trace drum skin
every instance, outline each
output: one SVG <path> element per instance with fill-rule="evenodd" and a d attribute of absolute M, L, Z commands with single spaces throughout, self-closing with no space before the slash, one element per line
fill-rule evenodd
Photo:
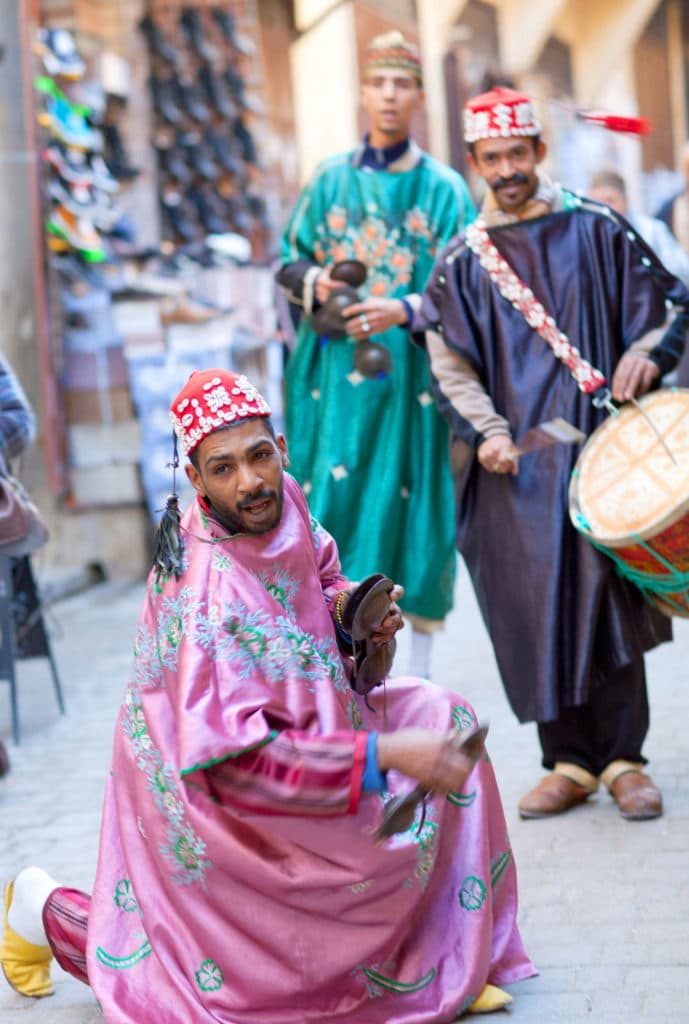
<path fill-rule="evenodd" d="M 569 496 L 570 517 L 575 527 L 598 548 L 614 559 L 619 573 L 634 582 L 659 609 L 669 615 L 689 616 L 689 389 L 674 388 L 654 392 L 640 399 L 638 405 L 628 403 L 593 432 L 579 456 L 570 481 Z"/>

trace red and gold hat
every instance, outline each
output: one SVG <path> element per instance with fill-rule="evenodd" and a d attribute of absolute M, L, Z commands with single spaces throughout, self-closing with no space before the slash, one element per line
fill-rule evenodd
<path fill-rule="evenodd" d="M 364 60 L 363 73 L 368 75 L 376 70 L 393 68 L 409 72 L 415 77 L 420 85 L 422 84 L 422 69 L 420 56 L 418 48 L 404 38 L 400 31 L 394 30 L 374 37 L 367 46 Z"/>
<path fill-rule="evenodd" d="M 497 87 L 490 91 L 477 96 L 468 101 L 464 109 L 464 138 L 468 144 L 483 139 L 540 135 L 542 129 L 534 110 L 533 104 L 527 96 L 507 87 Z"/>
<path fill-rule="evenodd" d="M 229 424 L 254 417 L 270 417 L 271 410 L 266 401 L 250 381 L 243 375 L 222 369 L 215 368 L 202 371 L 194 371 L 170 406 L 170 415 L 173 427 L 185 455 L 189 455 L 206 436 Z"/>

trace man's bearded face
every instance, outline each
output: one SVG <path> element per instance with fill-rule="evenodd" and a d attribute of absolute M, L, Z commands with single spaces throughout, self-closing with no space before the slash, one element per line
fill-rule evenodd
<path fill-rule="evenodd" d="M 534 194 L 538 186 L 537 166 L 545 154 L 545 145 L 540 140 L 536 145 L 531 137 L 509 137 L 494 139 L 482 139 L 474 143 L 474 154 L 469 156 L 469 161 L 472 167 L 486 182 L 491 189 L 500 208 L 506 212 L 517 212 Z"/>
<path fill-rule="evenodd" d="M 274 438 L 263 417 L 255 417 L 215 432 L 204 438 L 196 450 L 196 466 L 190 463 L 186 468 L 190 481 L 200 495 L 207 499 L 212 509 L 231 532 L 259 535 L 267 532 L 277 526 L 282 516 L 284 483 L 283 479 L 284 469 L 289 463 L 284 439 L 281 434 Z"/>

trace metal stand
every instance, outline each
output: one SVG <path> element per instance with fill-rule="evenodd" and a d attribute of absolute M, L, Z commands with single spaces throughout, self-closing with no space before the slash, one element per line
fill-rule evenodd
<path fill-rule="evenodd" d="M 44 657 L 48 659 L 58 706 L 61 714 L 65 715 L 65 705 L 58 673 L 43 618 L 41 602 L 29 558 L 13 559 L 0 556 L 0 679 L 8 679 L 10 686 L 13 742 L 19 746 L 21 736 L 20 732 L 18 698 L 15 665 L 17 659 Z"/>

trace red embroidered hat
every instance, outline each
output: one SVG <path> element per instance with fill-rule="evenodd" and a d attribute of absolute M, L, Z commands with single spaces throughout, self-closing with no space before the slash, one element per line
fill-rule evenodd
<path fill-rule="evenodd" d="M 507 87 L 497 87 L 490 91 L 477 96 L 468 101 L 464 109 L 464 138 L 467 143 L 472 143 L 482 139 L 539 135 L 542 130 L 531 101 L 527 96 Z"/>
<path fill-rule="evenodd" d="M 193 372 L 180 392 L 170 406 L 170 415 L 173 427 L 185 455 L 189 455 L 205 437 L 222 427 L 237 421 L 254 417 L 267 417 L 271 415 L 271 410 L 264 398 L 244 375 L 216 368 Z"/>

